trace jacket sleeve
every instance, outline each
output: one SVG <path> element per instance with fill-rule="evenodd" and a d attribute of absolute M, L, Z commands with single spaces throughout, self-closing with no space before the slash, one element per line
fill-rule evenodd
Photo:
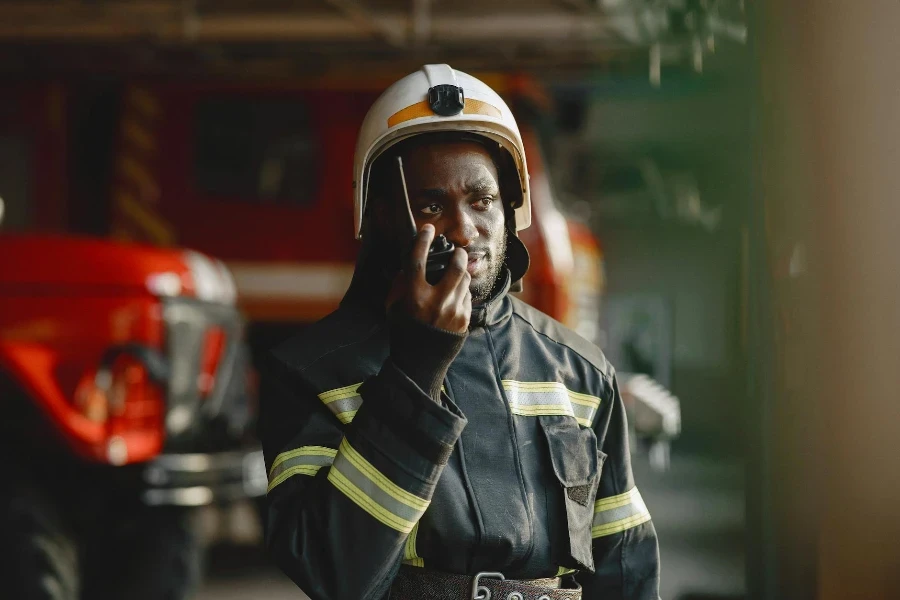
<path fill-rule="evenodd" d="M 575 577 L 583 587 L 585 600 L 659 600 L 659 553 L 656 533 L 648 510 L 635 484 L 632 473 L 626 414 L 614 375 L 610 387 L 609 398 L 594 430 L 601 445 L 601 451 L 606 457 L 595 502 L 592 526 L 593 550 L 595 573 L 581 572 Z"/>
<path fill-rule="evenodd" d="M 267 537 L 268 551 L 278 566 L 313 600 L 359 600 L 383 598 L 404 556 L 406 539 L 428 506 L 441 472 L 466 422 L 464 417 L 445 395 L 437 403 L 388 359 L 378 375 L 371 377 L 358 390 L 363 402 L 350 422 L 344 426 L 304 382 L 302 375 L 277 361 L 266 378 L 259 427 L 269 473 Z"/>

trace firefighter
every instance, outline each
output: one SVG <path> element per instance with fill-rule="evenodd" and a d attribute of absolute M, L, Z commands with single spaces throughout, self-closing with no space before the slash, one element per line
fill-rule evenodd
<path fill-rule="evenodd" d="M 275 562 L 313 600 L 457 600 L 658 599 L 659 560 L 655 530 L 632 476 L 625 414 L 614 370 L 598 348 L 511 295 L 528 268 L 528 254 L 516 233 L 530 224 L 529 182 L 521 137 L 508 105 L 482 81 L 444 65 L 428 65 L 391 85 L 369 110 L 359 133 L 354 170 L 355 233 L 363 241 L 352 283 L 337 310 L 272 351 L 259 426 L 269 472 L 267 546 Z M 441 234 L 456 247 L 442 278 L 433 285 L 424 276 L 429 246 Z M 406 206 L 397 157 L 402 158 L 410 209 Z M 411 211 L 418 233 L 412 242 Z"/>

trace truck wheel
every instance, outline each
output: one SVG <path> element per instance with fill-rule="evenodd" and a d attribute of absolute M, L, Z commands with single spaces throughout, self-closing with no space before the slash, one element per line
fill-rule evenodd
<path fill-rule="evenodd" d="M 0 562 L 0 586 L 7 597 L 25 600 L 78 600 L 80 591 L 79 555 L 77 546 L 53 506 L 37 491 L 26 488 L 0 490 L 0 556 L 4 557 Z"/>
<path fill-rule="evenodd" d="M 128 518 L 127 524 L 117 527 L 118 531 L 103 542 L 106 547 L 102 553 L 102 562 L 93 564 L 91 597 L 104 600 L 186 600 L 194 595 L 202 579 L 202 547 L 192 525 L 190 512 L 184 509 L 148 508 L 139 511 Z"/>
<path fill-rule="evenodd" d="M 129 586 L 128 593 L 120 597 L 136 600 L 184 600 L 192 597 L 199 586 L 202 577 L 201 558 L 202 551 L 196 534 L 191 525 L 190 513 L 182 509 L 148 509 L 149 515 L 140 534 L 133 539 L 135 554 L 131 559 L 133 585 Z"/>

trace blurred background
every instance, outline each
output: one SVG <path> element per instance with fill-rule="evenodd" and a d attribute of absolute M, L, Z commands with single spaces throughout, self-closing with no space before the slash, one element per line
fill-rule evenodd
<path fill-rule="evenodd" d="M 261 547 L 266 477 L 254 429 L 260 377 L 255 367 L 267 349 L 333 309 L 348 285 L 357 248 L 352 235 L 351 168 L 357 130 L 370 104 L 388 84 L 426 63 L 445 62 L 481 78 L 507 99 L 522 128 L 532 180 L 535 225 L 521 233 L 534 259 L 521 297 L 600 345 L 620 373 L 631 420 L 635 474 L 660 536 L 664 599 L 900 598 L 900 516 L 898 357 L 900 353 L 900 276 L 894 243 L 900 232 L 900 204 L 890 199 L 900 185 L 900 44 L 895 38 L 900 4 L 889 0 L 493 0 L 1 0 L 0 5 L 0 387 L 4 555 L 41 557 L 30 577 L 56 598 L 167 598 L 280 600 L 306 597 L 268 562 Z M 25 567 L 9 559 L 3 579 Z"/>

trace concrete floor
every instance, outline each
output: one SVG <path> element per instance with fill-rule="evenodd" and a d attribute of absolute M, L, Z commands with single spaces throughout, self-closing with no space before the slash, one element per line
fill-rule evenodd
<path fill-rule="evenodd" d="M 741 598 L 745 588 L 743 538 L 744 530 L 743 469 L 736 461 L 679 455 L 677 451 L 672 454 L 671 469 L 665 473 L 653 473 L 644 457 L 634 457 L 635 477 L 652 515 L 660 538 L 662 567 L 661 597 L 665 600 L 682 600 L 708 598 Z M 196 600 L 299 600 L 308 599 L 287 578 L 267 563 L 261 552 L 252 547 L 218 549 L 210 557 L 209 576 Z"/>
<path fill-rule="evenodd" d="M 743 467 L 735 461 L 695 457 L 684 457 L 673 453 L 670 471 L 661 474 L 652 472 L 644 460 L 637 458 L 633 465 L 636 479 L 653 518 L 660 542 L 661 562 L 661 597 L 665 600 L 696 598 L 739 598 L 745 594 L 744 513 Z"/>

